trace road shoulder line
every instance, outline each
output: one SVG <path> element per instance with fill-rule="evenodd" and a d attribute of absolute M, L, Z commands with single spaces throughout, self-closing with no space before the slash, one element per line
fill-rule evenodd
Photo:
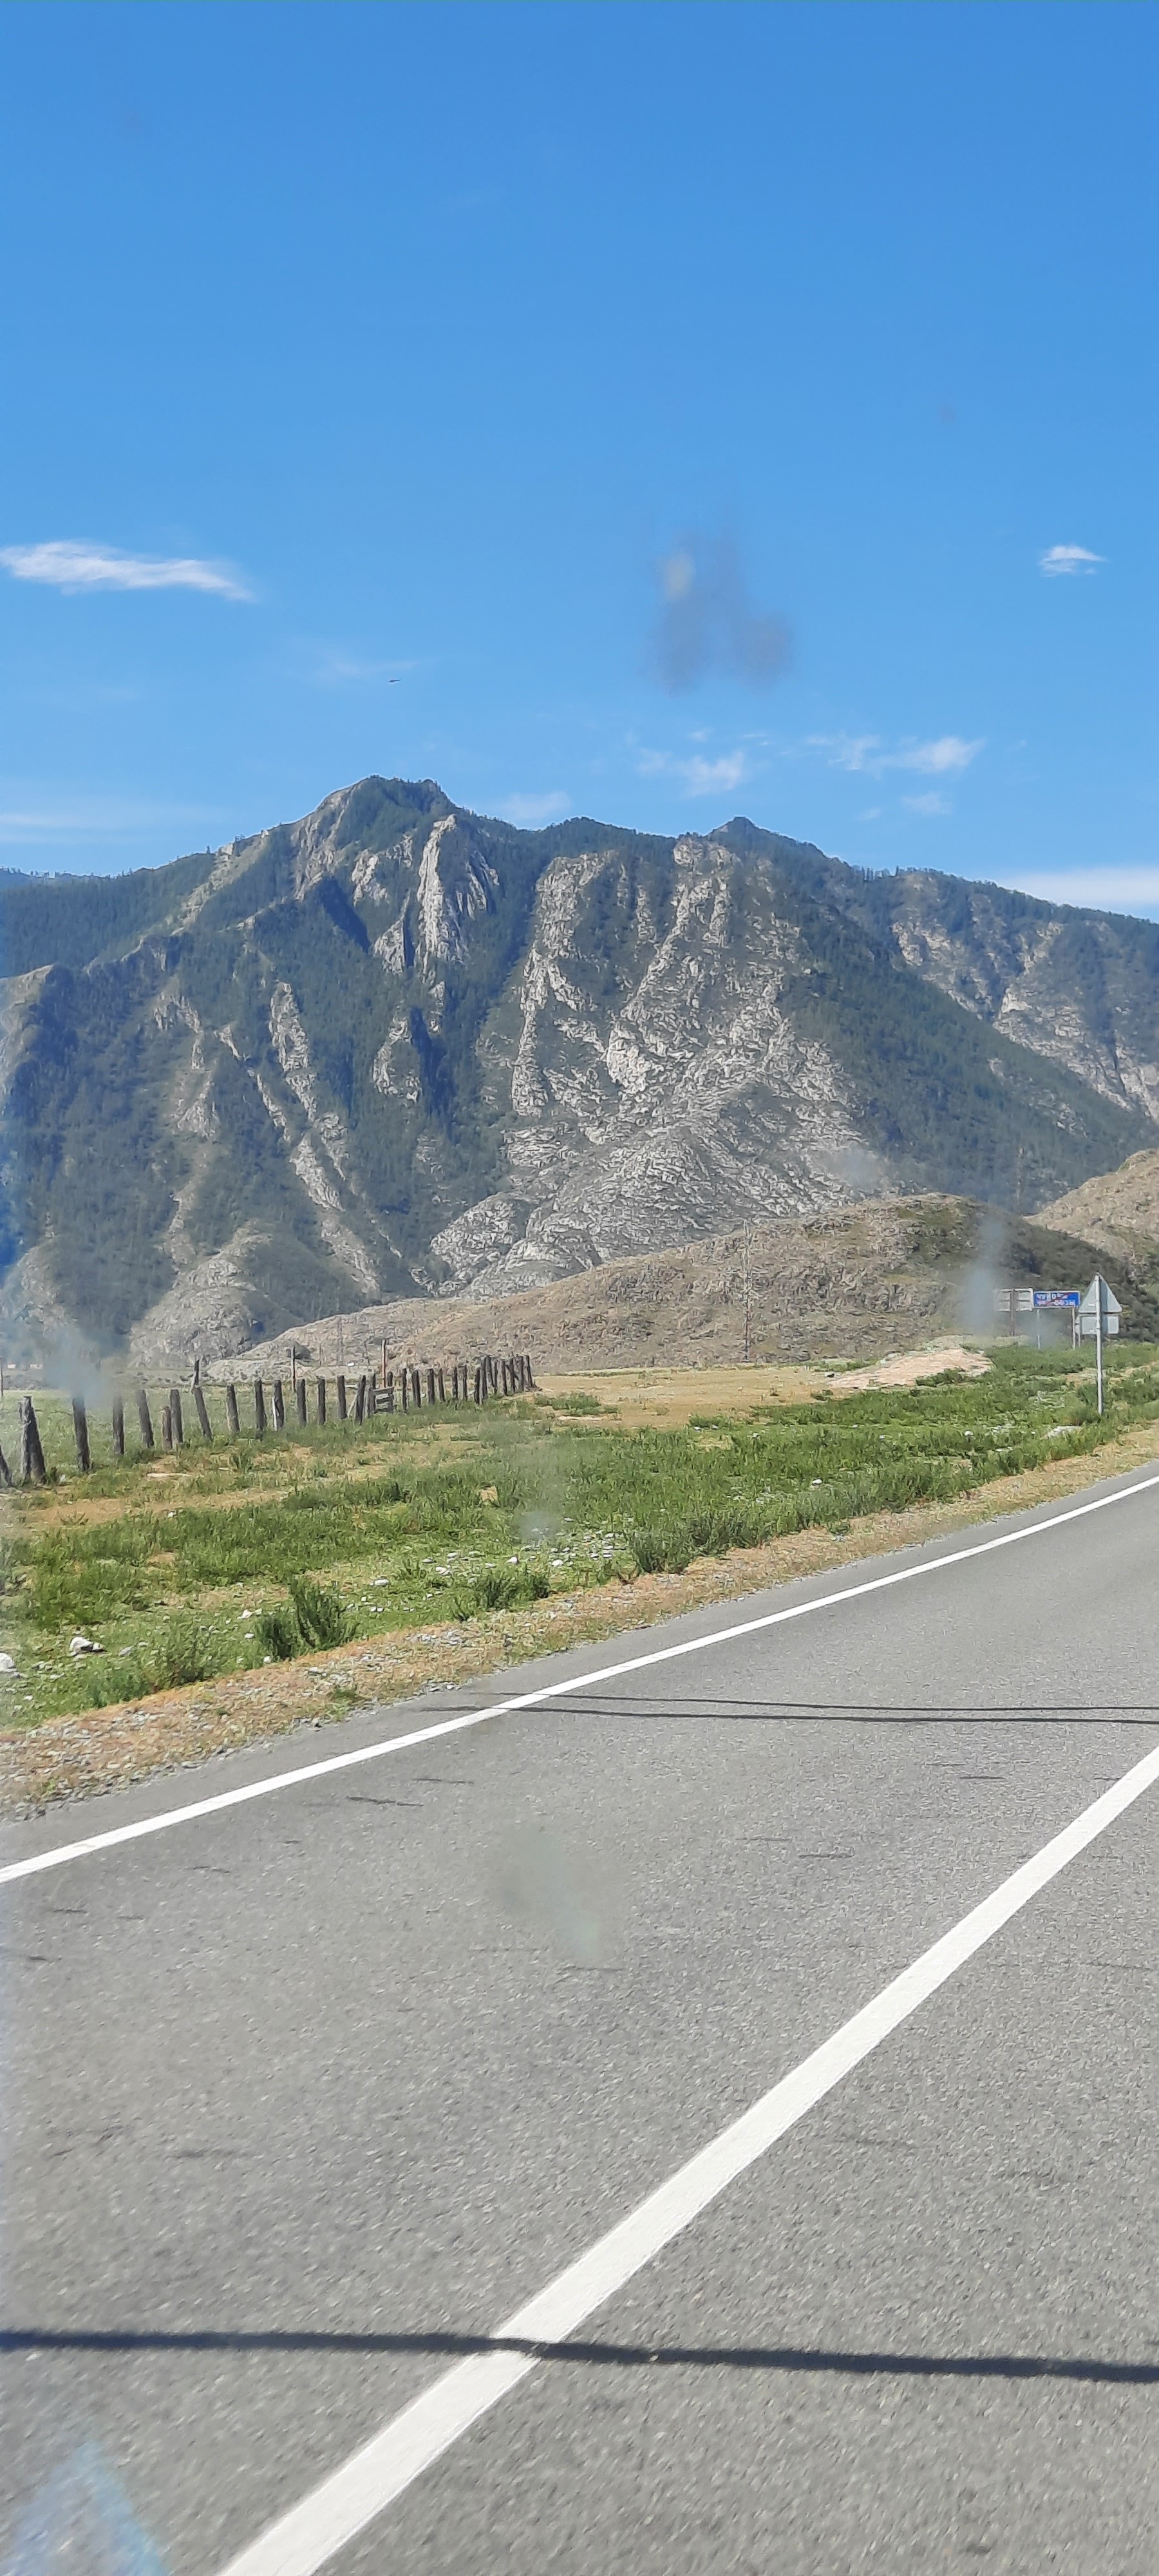
<path fill-rule="evenodd" d="M 1159 1778 L 1158 1746 L 895 1978 L 826 2041 L 497 2329 L 492 2349 L 472 2356 L 445 2373 L 329 2476 L 230 2560 L 220 2576 L 314 2576 L 545 2358 L 544 2347 L 557 2346 L 612 2297 L 906 2020 Z"/>

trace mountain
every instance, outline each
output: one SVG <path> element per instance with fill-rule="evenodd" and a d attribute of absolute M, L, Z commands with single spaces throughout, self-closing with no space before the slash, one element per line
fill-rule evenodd
<path fill-rule="evenodd" d="M 409 1295 L 489 1295 L 726 1230 L 744 1217 L 806 1216 L 871 1194 L 946 1190 L 1029 1210 L 1159 1140 L 1158 927 L 926 874 L 873 877 L 743 820 L 673 841 L 579 819 L 533 834 L 455 807 L 434 783 L 370 778 L 331 796 L 305 820 L 122 878 L 0 881 L 0 1073 L 5 1101 L 0 1229 L 0 1329 L 9 1359 L 62 1336 L 151 1353 L 223 1355 L 300 1318 Z"/>
<path fill-rule="evenodd" d="M 1159 1149 L 1153 1148 L 1132 1155 L 1118 1170 L 1095 1176 L 1041 1211 L 1039 1222 L 1044 1227 L 1080 1235 L 1103 1250 L 1117 1255 L 1129 1265 L 1137 1262 L 1144 1266 L 1159 1244 Z"/>

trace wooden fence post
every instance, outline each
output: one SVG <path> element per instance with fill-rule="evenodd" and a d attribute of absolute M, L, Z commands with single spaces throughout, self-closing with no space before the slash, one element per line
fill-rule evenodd
<path fill-rule="evenodd" d="M 437 1399 L 440 1405 L 446 1404 L 446 1396 L 444 1374 L 443 1367 L 439 1366 L 436 1373 L 437 1385 Z"/>
<path fill-rule="evenodd" d="M 20 1399 L 19 1415 L 20 1423 L 20 1470 L 22 1483 L 44 1484 L 46 1472 L 40 1434 L 32 1398 L 27 1395 Z"/>
<path fill-rule="evenodd" d="M 174 1387 L 169 1390 L 169 1406 L 172 1424 L 174 1445 L 179 1448 L 184 1442 L 184 1435 L 181 1397 L 179 1389 Z"/>
<path fill-rule="evenodd" d="M 401 1399 L 401 1408 L 405 1413 L 409 1408 L 409 1372 L 405 1367 L 400 1370 L 398 1379 L 399 1391 Z"/>
<path fill-rule="evenodd" d="M 317 1420 L 320 1425 L 325 1425 L 327 1418 L 327 1398 L 325 1377 L 319 1377 L 316 1390 L 317 1402 Z"/>
<path fill-rule="evenodd" d="M 526 1387 L 531 1390 L 535 1385 L 530 1354 L 525 1354 Z"/>
<path fill-rule="evenodd" d="M 139 1387 L 137 1395 L 137 1405 L 142 1449 L 148 1452 L 154 1452 L 155 1440 L 147 1393 L 145 1387 Z"/>
<path fill-rule="evenodd" d="M 483 1394 L 482 1373 L 482 1363 L 476 1365 L 474 1372 L 473 1385 L 473 1401 L 477 1406 L 481 1403 Z"/>
<path fill-rule="evenodd" d="M 77 1461 L 80 1472 L 87 1474 L 91 1468 L 91 1463 L 86 1410 L 83 1398 L 75 1395 L 72 1399 L 72 1412 Z"/>
<path fill-rule="evenodd" d="M 240 1423 L 236 1387 L 232 1381 L 226 1385 L 226 1408 L 229 1437 L 236 1438 L 240 1436 Z"/>
<path fill-rule="evenodd" d="M 300 1426 L 305 1426 L 308 1420 L 307 1405 L 307 1382 L 305 1377 L 300 1375 L 297 1379 L 295 1392 L 297 1420 Z"/>
<path fill-rule="evenodd" d="M 263 1382 L 259 1379 L 254 1382 L 255 1434 L 259 1437 L 264 1436 L 267 1428 L 267 1417 Z"/>
<path fill-rule="evenodd" d="M 389 1368 L 384 1371 L 384 1387 L 383 1391 L 385 1411 L 389 1414 L 393 1414 L 396 1408 L 396 1396 L 394 1372 Z"/>
<path fill-rule="evenodd" d="M 436 1401 L 436 1373 L 434 1367 L 428 1367 L 426 1373 L 426 1401 L 429 1406 L 433 1406 Z"/>
<path fill-rule="evenodd" d="M 345 1375 L 340 1373 L 336 1380 L 337 1414 L 340 1422 L 344 1422 L 348 1419 L 347 1391 Z"/>
<path fill-rule="evenodd" d="M 199 1377 L 195 1382 L 192 1390 L 201 1433 L 207 1442 L 212 1443 L 213 1437 L 212 1427 L 202 1386 Z"/>
<path fill-rule="evenodd" d="M 367 1389 L 367 1378 L 363 1373 L 359 1378 L 356 1392 L 354 1418 L 356 1425 L 362 1425 L 365 1416 Z"/>
<path fill-rule="evenodd" d="M 162 1440 L 163 1446 L 168 1452 L 173 1450 L 173 1430 L 172 1413 L 169 1404 L 165 1403 L 162 1407 L 161 1421 L 162 1425 Z"/>
<path fill-rule="evenodd" d="M 285 1427 L 285 1407 L 283 1382 L 279 1379 L 273 1380 L 272 1391 L 273 1419 L 275 1431 L 283 1431 Z"/>
<path fill-rule="evenodd" d="M 114 1456 L 119 1459 L 123 1459 L 125 1451 L 124 1408 L 123 1398 L 118 1394 L 112 1398 L 112 1433 Z"/>
<path fill-rule="evenodd" d="M 13 1481 L 12 1473 L 4 1454 L 3 1449 L 0 1447 L 0 1483 L 10 1488 Z"/>

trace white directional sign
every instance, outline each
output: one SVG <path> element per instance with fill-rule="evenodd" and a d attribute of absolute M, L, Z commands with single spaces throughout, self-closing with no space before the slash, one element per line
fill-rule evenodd
<path fill-rule="evenodd" d="M 1122 1310 L 1120 1303 L 1101 1274 L 1097 1274 L 1081 1301 L 1080 1310 L 1080 1330 L 1084 1338 L 1098 1338 L 1100 1324 L 1102 1338 L 1117 1336 L 1119 1330 L 1119 1320 Z"/>

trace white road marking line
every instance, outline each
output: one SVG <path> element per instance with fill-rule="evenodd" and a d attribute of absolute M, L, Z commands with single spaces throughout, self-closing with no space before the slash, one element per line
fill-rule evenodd
<path fill-rule="evenodd" d="M 494 1719 L 608 1682 L 625 1674 L 721 1646 L 732 1641 L 916 1579 L 1034 1538 L 1068 1523 L 1126 1501 L 1159 1485 L 1158 1473 L 1115 1492 L 969 1548 L 957 1551 L 660 1649 L 653 1650 L 588 1673 L 573 1676 L 369 1746 L 337 1755 L 46 1851 L 0 1867 L 0 1885 L 40 1873 L 91 1854 L 129 1843 L 313 1780 L 488 1723 Z"/>
<path fill-rule="evenodd" d="M 1158 1746 L 879 1993 L 832 2036 L 495 2331 L 496 2350 L 473 2356 L 449 2370 L 305 2497 L 232 2558 L 220 2576 L 313 2576 L 540 2363 L 538 2354 L 500 2348 L 506 2343 L 558 2344 L 612 2297 L 996 1934 L 1043 1888 L 1159 1778 Z"/>

